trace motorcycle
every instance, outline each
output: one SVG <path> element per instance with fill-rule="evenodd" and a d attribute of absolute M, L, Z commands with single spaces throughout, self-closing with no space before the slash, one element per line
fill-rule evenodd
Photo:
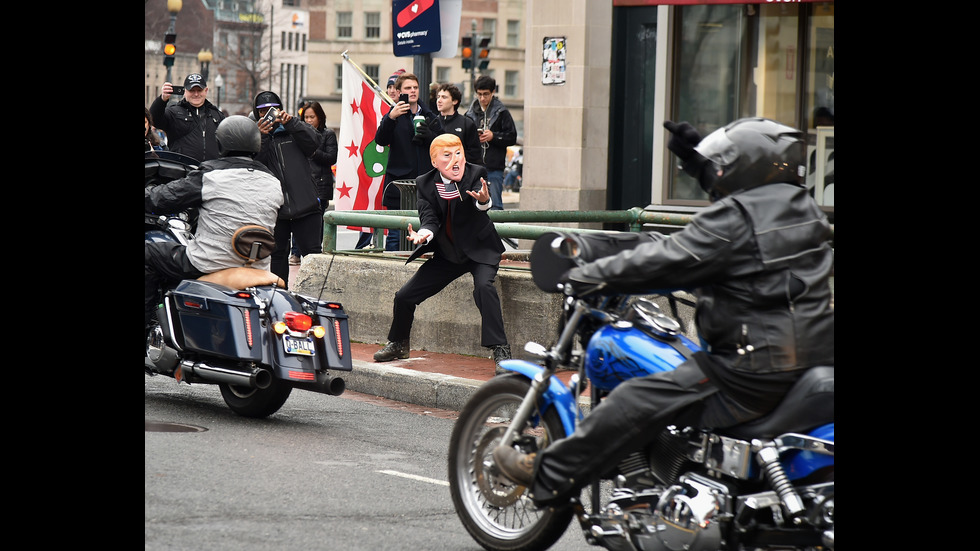
<path fill-rule="evenodd" d="M 232 411 L 244 417 L 263 418 L 272 415 L 283 406 L 294 388 L 332 395 L 341 395 L 347 385 L 335 372 L 353 370 L 347 314 L 340 303 L 307 297 L 280 287 L 281 280 L 269 272 L 248 267 L 251 263 L 271 254 L 274 244 L 272 233 L 258 226 L 247 226 L 237 233 L 232 244 L 243 258 L 243 267 L 227 269 L 195 279 L 184 280 L 165 291 L 146 338 L 145 372 L 148 376 L 165 375 L 183 383 L 217 385 L 225 402 Z M 145 213 L 145 240 L 188 244 L 194 237 L 196 211 L 161 215 Z M 194 159 L 172 152 L 158 151 L 145 155 L 145 186 L 158 185 L 183 176 L 198 166 Z"/>
<path fill-rule="evenodd" d="M 495 466 L 491 453 L 499 445 L 516 446 L 524 453 L 534 453 L 571 434 L 587 408 L 601 407 L 600 400 L 625 379 L 674 369 L 701 347 L 683 334 L 677 315 L 677 301 L 693 304 L 682 295 L 666 292 L 658 297 L 674 316 L 667 315 L 655 296 L 613 296 L 584 292 L 578 295 L 566 285 L 560 334 L 551 348 L 529 342 L 524 350 L 539 363 L 515 359 L 500 362 L 511 373 L 494 377 L 480 388 L 464 406 L 452 431 L 448 460 L 451 498 L 463 525 L 476 542 L 490 551 L 542 550 L 550 547 L 564 534 L 573 517 L 577 519 L 587 543 L 612 550 L 707 551 L 726 549 L 794 549 L 821 550 L 834 548 L 834 460 L 833 367 L 811 367 L 770 415 L 749 423 L 711 432 L 681 423 L 670 425 L 645 449 L 634 452 L 617 465 L 608 465 L 605 473 L 566 506 L 536 507 L 527 494 L 528 489 L 506 478 Z M 537 240 L 531 252 L 532 278 L 545 292 L 560 292 L 559 276 L 573 266 L 603 255 L 588 256 L 588 242 L 573 235 L 550 232 Z M 554 375 L 559 368 L 576 370 L 567 385 Z"/>

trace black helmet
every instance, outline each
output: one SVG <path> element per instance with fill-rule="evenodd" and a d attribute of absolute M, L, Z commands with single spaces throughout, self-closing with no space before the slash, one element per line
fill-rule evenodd
<path fill-rule="evenodd" d="M 694 149 L 709 161 L 702 171 L 699 178 L 701 186 L 713 199 L 722 197 L 741 190 L 779 182 L 794 183 L 803 186 L 805 175 L 805 142 L 803 132 L 796 129 L 768 119 L 760 118 L 744 118 L 735 121 L 703 138 Z"/>
<path fill-rule="evenodd" d="M 225 118 L 219 125 L 216 131 L 216 138 L 219 156 L 223 157 L 234 156 L 243 156 L 254 157 L 261 149 L 261 134 L 255 122 L 247 117 L 239 115 L 233 115 Z"/>

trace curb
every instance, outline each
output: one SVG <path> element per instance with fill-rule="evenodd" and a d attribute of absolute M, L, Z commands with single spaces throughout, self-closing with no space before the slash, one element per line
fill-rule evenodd
<path fill-rule="evenodd" d="M 427 407 L 456 411 L 460 411 L 472 395 L 485 381 L 472 380 L 444 374 L 423 372 L 388 365 L 380 366 L 376 363 L 353 359 L 351 372 L 333 372 L 345 380 L 347 390 Z"/>

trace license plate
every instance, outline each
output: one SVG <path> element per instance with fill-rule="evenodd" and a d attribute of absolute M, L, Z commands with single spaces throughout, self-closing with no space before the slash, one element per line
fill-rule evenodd
<path fill-rule="evenodd" d="M 296 338 L 288 335 L 284 335 L 284 340 L 285 352 L 288 354 L 312 356 L 315 355 L 315 347 L 312 337 L 302 338 Z"/>

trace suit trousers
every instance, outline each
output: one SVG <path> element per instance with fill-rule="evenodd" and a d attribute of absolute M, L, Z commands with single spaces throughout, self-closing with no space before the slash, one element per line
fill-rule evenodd
<path fill-rule="evenodd" d="M 388 341 L 396 342 L 409 339 L 417 306 L 442 290 L 455 280 L 467 273 L 472 274 L 474 286 L 473 297 L 482 317 L 481 345 L 487 347 L 507 343 L 502 316 L 500 301 L 494 283 L 498 269 L 497 265 L 482 264 L 471 260 L 458 264 L 438 257 L 433 257 L 425 262 L 412 277 L 395 293 L 392 324 L 388 334 Z"/>

